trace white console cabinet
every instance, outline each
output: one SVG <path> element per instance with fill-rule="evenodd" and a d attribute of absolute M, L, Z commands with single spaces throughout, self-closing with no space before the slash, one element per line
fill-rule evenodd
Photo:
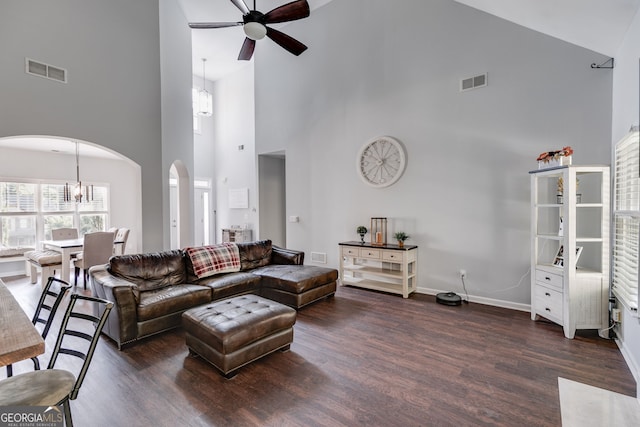
<path fill-rule="evenodd" d="M 531 319 L 535 320 L 540 316 L 561 325 L 567 338 L 573 338 L 577 329 L 598 329 L 603 337 L 608 326 L 609 270 L 610 182 L 608 166 L 561 166 L 529 172 L 531 176 Z"/>
<path fill-rule="evenodd" d="M 222 241 L 227 242 L 244 243 L 252 241 L 252 230 L 248 229 L 236 229 L 230 228 L 228 229 L 222 229 Z"/>
<path fill-rule="evenodd" d="M 417 285 L 417 269 L 418 247 L 414 245 L 405 245 L 401 247 L 395 244 L 375 245 L 353 241 L 339 243 L 340 251 L 340 259 L 339 274 L 343 285 L 350 285 L 375 290 L 399 294 L 406 298 L 412 293 L 416 291 Z"/>

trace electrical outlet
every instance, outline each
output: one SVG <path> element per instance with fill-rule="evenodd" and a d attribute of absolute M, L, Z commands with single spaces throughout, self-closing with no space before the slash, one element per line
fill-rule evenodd
<path fill-rule="evenodd" d="M 467 274 L 465 269 L 460 269 L 459 272 L 459 277 L 462 279 L 466 278 L 466 274 Z"/>
<path fill-rule="evenodd" d="M 618 308 L 613 308 L 611 314 L 612 320 L 617 323 L 621 323 L 622 319 L 622 314 L 620 309 Z"/>

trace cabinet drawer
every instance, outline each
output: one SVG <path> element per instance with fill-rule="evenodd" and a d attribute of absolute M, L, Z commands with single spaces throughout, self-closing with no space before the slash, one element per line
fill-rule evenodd
<path fill-rule="evenodd" d="M 563 295 L 562 293 L 540 285 L 535 285 L 535 308 L 537 313 L 550 319 L 555 320 L 559 323 L 562 323 L 563 319 L 562 308 Z"/>
<path fill-rule="evenodd" d="M 401 251 L 383 251 L 382 254 L 382 260 L 384 261 L 400 263 L 403 259 L 403 252 Z"/>
<path fill-rule="evenodd" d="M 381 257 L 382 251 L 378 249 L 365 248 L 361 248 L 360 251 L 360 256 L 361 258 L 374 259 L 381 259 Z"/>
<path fill-rule="evenodd" d="M 536 282 L 542 283 L 561 289 L 563 288 L 563 276 L 560 274 L 554 274 L 547 271 L 536 269 Z"/>
<path fill-rule="evenodd" d="M 355 257 L 359 257 L 360 255 L 360 250 L 359 248 L 344 246 L 342 248 L 342 255 L 344 256 Z"/>

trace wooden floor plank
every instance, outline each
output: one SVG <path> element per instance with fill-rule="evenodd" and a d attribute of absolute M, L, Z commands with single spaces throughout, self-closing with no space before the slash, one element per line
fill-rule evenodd
<path fill-rule="evenodd" d="M 78 399 L 71 403 L 76 425 L 144 426 L 149 425 L 222 426 L 482 426 L 559 426 L 561 421 L 557 380 L 558 376 L 635 397 L 636 384 L 614 341 L 601 339 L 594 331 L 578 331 L 574 340 L 564 338 L 562 328 L 549 322 L 532 322 L 528 313 L 474 304 L 452 307 L 436 304 L 433 296 L 413 295 L 408 299 L 393 295 L 340 286 L 334 298 L 318 302 L 299 311 L 291 351 L 272 354 L 243 368 L 236 377 L 228 381 L 202 359 L 189 356 L 181 329 L 151 337 L 121 351 L 107 338 L 102 339 Z M 24 277 L 4 281 L 30 316 L 40 291 Z M 16 374 L 32 369 L 32 363 L 26 361 L 13 365 Z M 45 366 L 55 337 L 53 332 L 47 339 L 47 352 L 40 362 Z"/>

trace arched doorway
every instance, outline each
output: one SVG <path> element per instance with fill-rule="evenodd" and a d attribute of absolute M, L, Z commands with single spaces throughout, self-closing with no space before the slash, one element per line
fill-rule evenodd
<path fill-rule="evenodd" d="M 125 227 L 131 229 L 127 245 L 127 253 L 140 253 L 142 246 L 142 213 L 141 169 L 138 164 L 121 154 L 92 142 L 59 136 L 41 135 L 21 135 L 0 138 L 0 167 L 2 180 L 27 183 L 56 184 L 75 183 L 77 176 L 75 150 L 78 142 L 79 156 L 79 172 L 82 182 L 108 187 L 108 198 L 107 202 L 108 216 L 103 227 Z M 38 224 L 37 239 L 45 238 L 42 223 Z M 81 215 L 91 214 L 89 207 L 77 208 Z M 47 208 L 46 215 L 55 215 L 51 208 Z M 38 213 L 40 221 L 44 218 L 43 213 Z M 73 226 L 81 227 L 76 220 Z M 20 213 L 28 217 L 30 213 Z"/>
<path fill-rule="evenodd" d="M 177 160 L 172 163 L 169 171 L 170 195 L 170 249 L 177 249 L 183 248 L 192 244 L 190 199 L 189 195 L 190 189 L 190 183 L 189 172 L 182 161 Z"/>

